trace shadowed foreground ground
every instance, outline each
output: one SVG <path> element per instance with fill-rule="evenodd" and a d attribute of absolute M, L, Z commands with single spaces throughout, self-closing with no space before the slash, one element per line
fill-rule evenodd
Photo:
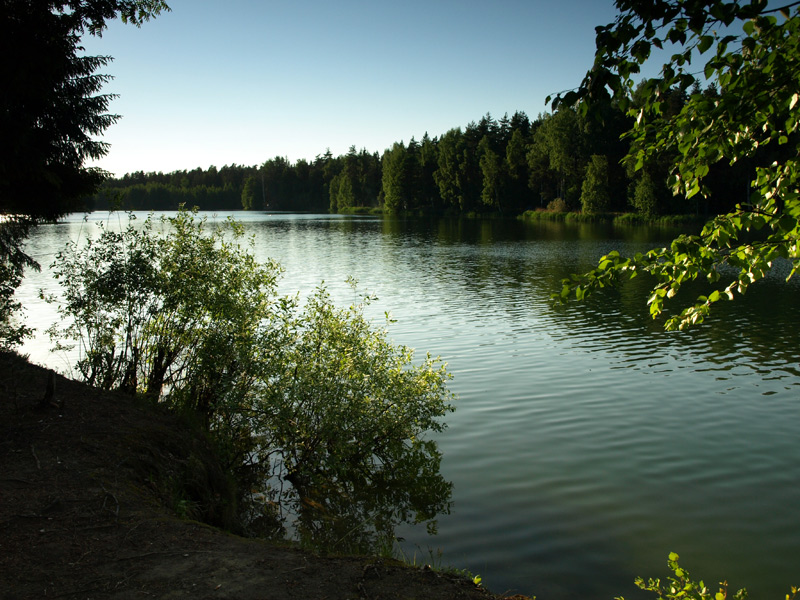
<path fill-rule="evenodd" d="M 390 560 L 359 557 L 323 557 L 257 540 L 242 538 L 194 521 L 180 520 L 167 506 L 175 503 L 169 491 L 207 473 L 195 464 L 203 459 L 203 444 L 173 417 L 139 405 L 127 396 L 105 392 L 56 376 L 54 404 L 38 408 L 47 387 L 49 372 L 14 356 L 0 355 L 0 600 L 38 598 L 109 598 L 278 599 L 301 598 L 338 599 L 488 599 L 493 597 L 465 579 L 424 569 L 415 569 Z"/>

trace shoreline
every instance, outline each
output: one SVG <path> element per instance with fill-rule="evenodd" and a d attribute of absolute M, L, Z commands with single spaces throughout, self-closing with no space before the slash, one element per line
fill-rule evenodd
<path fill-rule="evenodd" d="M 258 539 L 240 537 L 200 521 L 224 522 L 225 510 L 213 483 L 200 486 L 212 490 L 208 498 L 190 498 L 193 480 L 213 475 L 210 451 L 204 441 L 175 417 L 122 394 L 102 391 L 63 377 L 13 354 L 0 354 L 0 453 L 4 466 L 0 484 L 0 598 L 111 598 L 174 597 L 255 599 L 260 598 L 427 598 L 433 600 L 483 600 L 498 598 L 465 577 L 387 559 L 365 556 L 324 556 Z M 181 519 L 171 505 L 182 495 L 198 520 Z M 55 394 L 39 409 L 49 383 L 55 383 Z"/>

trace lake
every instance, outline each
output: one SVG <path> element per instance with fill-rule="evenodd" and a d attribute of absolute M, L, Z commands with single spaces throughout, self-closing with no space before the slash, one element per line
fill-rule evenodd
<path fill-rule="evenodd" d="M 665 242 L 674 231 L 554 223 L 528 224 L 512 220 L 414 219 L 312 215 L 234 213 L 254 236 L 257 256 L 277 259 L 286 270 L 280 289 L 306 294 L 323 280 L 341 304 L 355 300 L 344 279 L 351 275 L 381 299 L 373 305 L 378 325 L 387 310 L 398 321 L 389 327 L 394 341 L 443 357 L 454 376 L 450 387 L 458 396 L 456 412 L 448 416 L 448 429 L 436 438 L 443 453 L 442 474 L 454 483 L 453 512 L 439 519 L 438 536 L 427 537 L 424 528 L 402 527 L 400 550 L 410 559 L 466 568 L 479 575 L 492 592 L 525 593 L 544 599 L 637 597 L 633 578 L 665 577 L 668 552 L 679 552 L 683 566 L 710 585 L 727 578 L 733 590 L 746 585 L 754 598 L 783 598 L 790 584 L 800 583 L 800 286 L 776 276 L 756 285 L 736 303 L 719 303 L 707 324 L 687 333 L 664 333 L 661 322 L 650 320 L 645 302 L 646 282 L 640 279 L 565 309 L 553 309 L 549 298 L 567 274 L 586 269 L 610 249 L 629 254 Z M 118 227 L 123 216 L 94 213 L 37 229 L 27 249 L 45 267 L 69 239 L 96 232 L 97 219 Z M 38 299 L 38 289 L 59 289 L 44 271 L 28 276 L 18 293 L 33 325 L 42 330 L 54 320 L 53 309 Z M 65 357 L 49 354 L 47 338 L 40 335 L 24 347 L 33 360 L 65 372 L 70 364 Z"/>

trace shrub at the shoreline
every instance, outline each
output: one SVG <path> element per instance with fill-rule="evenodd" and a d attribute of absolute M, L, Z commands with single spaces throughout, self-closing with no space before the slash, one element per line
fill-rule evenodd
<path fill-rule="evenodd" d="M 259 263 L 239 244 L 243 229 L 232 220 L 207 232 L 207 223 L 184 211 L 158 224 L 151 218 L 116 232 L 103 227 L 98 238 L 74 241 L 56 257 L 53 270 L 63 289 L 63 298 L 51 298 L 66 324 L 50 328 L 57 347 L 78 351 L 77 373 L 91 385 L 141 394 L 189 416 L 208 432 L 227 468 L 238 477 L 242 499 L 251 502 L 249 519 L 260 513 L 276 532 L 290 525 L 296 537 L 331 549 L 363 552 L 390 543 L 395 525 L 402 521 L 429 522 L 449 508 L 451 485 L 439 475 L 440 454 L 434 442 L 423 439 L 426 432 L 444 429 L 440 418 L 452 408 L 445 367 L 430 355 L 414 363 L 412 350 L 389 342 L 386 330 L 373 327 L 363 313 L 370 296 L 348 308 L 337 308 L 322 286 L 302 307 L 297 297 L 279 297 L 275 291 L 281 268 L 275 262 Z"/>

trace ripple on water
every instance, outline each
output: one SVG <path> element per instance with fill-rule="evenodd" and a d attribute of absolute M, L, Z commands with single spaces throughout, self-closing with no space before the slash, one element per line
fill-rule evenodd
<path fill-rule="evenodd" d="M 430 539 L 417 529 L 402 529 L 406 552 L 441 547 L 445 561 L 475 571 L 495 591 L 515 590 L 545 598 L 634 596 L 633 577 L 662 574 L 667 552 L 679 551 L 690 570 L 710 581 L 728 578 L 734 588 L 747 584 L 753 597 L 779 596 L 797 578 L 800 550 L 797 508 L 800 504 L 800 394 L 798 287 L 770 280 L 752 288 L 740 302 L 716 305 L 710 326 L 687 333 L 665 333 L 660 322 L 651 320 L 643 300 L 646 282 L 635 280 L 621 290 L 598 293 L 581 306 L 552 310 L 549 298 L 563 276 L 590 266 L 604 251 L 643 249 L 622 239 L 597 239 L 590 229 L 491 227 L 491 244 L 483 243 L 477 223 L 323 219 L 290 216 L 251 218 L 247 225 L 256 236 L 259 256 L 277 258 L 287 270 L 282 290 L 307 292 L 324 279 L 341 303 L 355 299 L 343 280 L 350 274 L 381 299 L 372 307 L 378 324 L 388 309 L 398 321 L 388 328 L 395 341 L 440 356 L 449 363 L 458 410 L 447 418 L 449 428 L 437 437 L 444 456 L 442 471 L 454 484 L 454 511 L 440 519 L 439 536 Z M 43 229 L 30 243 L 41 256 L 52 256 L 66 232 L 78 232 L 80 223 Z M 33 291 L 48 281 L 32 277 L 21 290 L 24 304 L 45 322 Z M 30 352 L 42 356 L 40 345 Z"/>

